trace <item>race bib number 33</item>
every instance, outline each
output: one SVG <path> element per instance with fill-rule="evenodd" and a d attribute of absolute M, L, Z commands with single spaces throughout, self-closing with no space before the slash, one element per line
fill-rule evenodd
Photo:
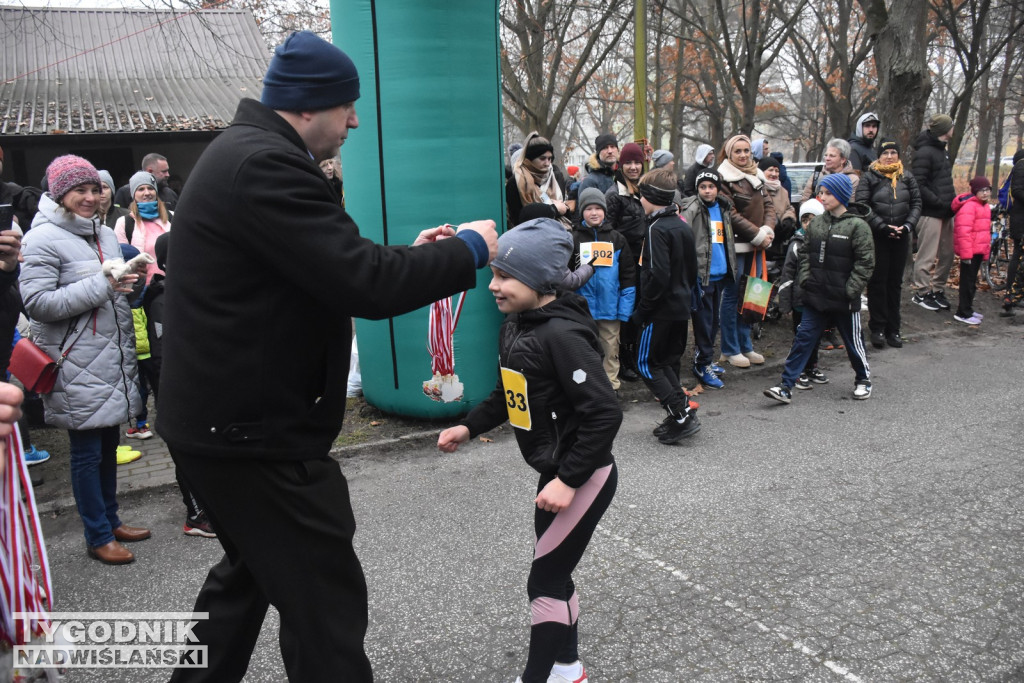
<path fill-rule="evenodd" d="M 501 375 L 505 396 L 505 401 L 510 423 L 515 428 L 527 430 L 532 430 L 532 421 L 528 402 L 527 381 L 524 375 L 517 371 L 502 367 Z"/>
<path fill-rule="evenodd" d="M 610 242 L 589 242 L 580 244 L 580 263 L 585 264 L 590 262 L 593 257 L 593 265 L 596 267 L 609 267 L 613 265 L 613 244 Z"/>

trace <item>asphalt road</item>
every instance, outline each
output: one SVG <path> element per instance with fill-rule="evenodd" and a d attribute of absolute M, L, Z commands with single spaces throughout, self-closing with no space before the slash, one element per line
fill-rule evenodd
<path fill-rule="evenodd" d="M 790 407 L 773 403 L 760 392 L 777 380 L 777 370 L 729 371 L 727 389 L 701 398 L 702 432 L 678 446 L 660 446 L 649 433 L 662 416 L 654 402 L 631 403 L 615 446 L 621 476 L 618 493 L 575 577 L 581 598 L 580 651 L 593 681 L 1024 681 L 1024 467 L 1021 460 L 1024 377 L 1019 360 L 1024 327 L 989 323 L 982 334 L 967 329 L 922 336 L 902 350 L 871 353 L 874 393 L 870 401 L 852 401 L 853 377 L 842 351 L 822 355 L 831 384 L 796 394 Z M 524 585 L 532 546 L 531 505 L 535 481 L 506 429 L 491 443 L 473 442 L 455 455 L 443 456 L 428 445 L 396 453 L 362 455 L 344 462 L 360 526 L 356 540 L 370 587 L 371 622 L 366 645 L 379 681 L 513 681 L 525 662 L 529 615 Z M 163 489 L 122 500 L 122 519 L 154 528 L 155 538 L 135 546 L 138 562 L 112 569 L 87 559 L 78 518 L 73 511 L 45 521 L 59 610 L 189 611 L 206 571 L 221 556 L 217 542 L 181 536 L 182 507 L 175 491 Z M 246 681 L 285 681 L 273 611 L 267 618 Z M 167 671 L 74 670 L 66 681 L 166 681 Z"/>

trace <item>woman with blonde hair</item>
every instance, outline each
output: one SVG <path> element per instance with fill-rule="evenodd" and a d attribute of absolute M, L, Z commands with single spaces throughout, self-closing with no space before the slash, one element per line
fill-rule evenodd
<path fill-rule="evenodd" d="M 128 215 L 118 219 L 114 231 L 119 243 L 132 245 L 141 252 L 146 253 L 156 259 L 155 243 L 159 236 L 169 231 L 171 227 L 171 215 L 163 202 L 158 196 L 157 183 L 153 175 L 145 171 L 139 171 L 132 176 L 129 182 L 129 186 L 132 199 Z M 146 284 L 150 283 L 154 275 L 159 274 L 163 276 L 164 272 L 155 262 L 148 264 L 146 272 Z"/>

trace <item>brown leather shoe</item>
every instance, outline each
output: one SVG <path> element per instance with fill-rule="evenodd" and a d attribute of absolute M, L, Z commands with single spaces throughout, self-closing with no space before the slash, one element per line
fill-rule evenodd
<path fill-rule="evenodd" d="M 135 560 L 133 553 L 115 540 L 98 547 L 89 547 L 88 552 L 89 556 L 103 563 L 111 565 L 119 565 L 131 563 Z"/>
<path fill-rule="evenodd" d="M 114 537 L 119 541 L 124 542 L 133 542 L 145 540 L 151 537 L 151 532 L 147 529 L 139 527 L 134 527 L 122 525 L 113 530 Z"/>

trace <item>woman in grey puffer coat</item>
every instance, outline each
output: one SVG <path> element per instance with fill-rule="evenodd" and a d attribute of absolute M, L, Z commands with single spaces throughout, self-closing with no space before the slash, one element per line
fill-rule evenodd
<path fill-rule="evenodd" d="M 120 427 L 138 412 L 139 404 L 133 320 L 125 294 L 139 275 L 130 274 L 117 281 L 102 272 L 102 262 L 121 257 L 114 232 L 96 217 L 100 196 L 100 176 L 87 160 L 70 155 L 55 159 L 47 169 L 49 192 L 41 197 L 38 212 L 24 238 L 20 287 L 35 343 L 54 360 L 67 351 L 52 392 L 43 396 L 47 423 L 69 430 L 72 484 L 90 555 L 108 564 L 131 563 L 135 556 L 117 541 L 138 541 L 149 536 L 149 530 L 124 526 L 117 517 L 116 484 L 116 451 L 120 438 Z"/>

